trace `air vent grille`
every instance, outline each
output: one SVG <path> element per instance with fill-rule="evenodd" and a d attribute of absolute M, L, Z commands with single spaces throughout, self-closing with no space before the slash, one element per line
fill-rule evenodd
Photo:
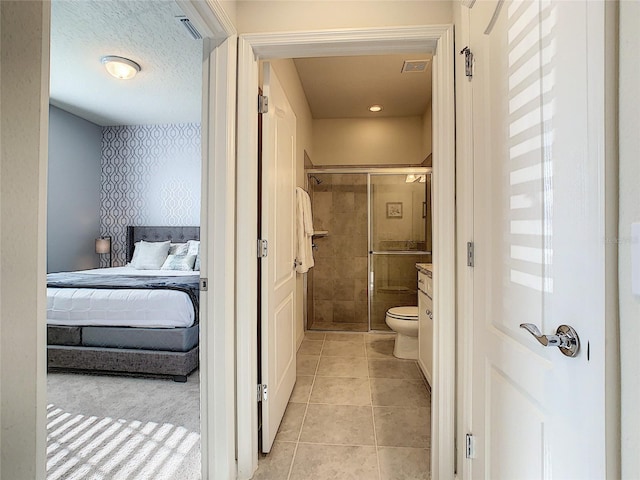
<path fill-rule="evenodd" d="M 423 72 L 426 70 L 430 60 L 405 60 L 401 72 L 404 73 L 418 73 Z"/>
<path fill-rule="evenodd" d="M 177 17 L 180 22 L 190 34 L 190 36 L 196 40 L 198 40 L 202 39 L 202 36 L 196 28 L 187 17 Z"/>

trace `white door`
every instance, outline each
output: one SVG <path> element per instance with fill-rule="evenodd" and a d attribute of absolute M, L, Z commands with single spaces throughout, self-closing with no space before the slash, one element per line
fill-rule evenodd
<path fill-rule="evenodd" d="M 262 261 L 262 307 L 261 314 L 262 384 L 267 386 L 267 396 L 262 402 L 262 448 L 265 453 L 270 451 L 296 380 L 295 318 L 295 285 L 296 275 L 294 267 L 295 247 L 295 142 L 296 118 L 279 81 L 269 64 L 265 61 L 263 73 L 263 95 L 268 97 L 268 112 L 262 116 L 263 146 L 262 193 L 262 229 L 261 238 L 268 242 L 268 255 Z"/>
<path fill-rule="evenodd" d="M 475 276 L 474 280 L 473 433 L 475 441 L 475 457 L 470 464 L 473 479 L 605 479 L 605 369 L 604 156 L 603 7 L 599 2 L 571 1 L 486 1 L 475 2 L 470 12 L 470 48 L 474 56 L 473 91 Z M 521 327 L 522 322 L 536 325 L 543 334 L 554 334 L 561 323 L 574 327 L 581 341 L 577 357 L 564 356 L 557 347 L 543 347 L 534 336 Z"/>

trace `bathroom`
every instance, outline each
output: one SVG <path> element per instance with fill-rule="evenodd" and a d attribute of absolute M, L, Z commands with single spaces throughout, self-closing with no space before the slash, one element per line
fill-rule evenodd
<path fill-rule="evenodd" d="M 297 184 L 309 193 L 313 218 L 313 266 L 305 275 L 298 275 L 299 309 L 304 322 L 297 355 L 297 379 L 270 453 L 263 459 L 254 478 L 275 478 L 275 470 L 290 471 L 295 478 L 310 478 L 341 459 L 338 471 L 349 477 L 350 467 L 370 469 L 370 478 L 428 478 L 430 470 L 430 375 L 424 371 L 427 362 L 419 362 L 418 354 L 430 355 L 433 349 L 418 347 L 418 263 L 431 269 L 432 231 L 432 196 L 431 135 L 430 55 L 413 53 L 383 56 L 316 58 L 272 61 L 273 70 L 280 78 L 297 117 L 297 149 L 303 149 L 304 169 L 298 168 Z M 349 97 L 360 97 L 365 85 L 374 85 L 382 110 L 357 112 L 346 112 Z M 399 335 L 388 326 L 396 320 L 410 325 L 411 335 L 402 334 L 411 344 L 395 354 Z M 425 68 L 420 72 L 402 73 L 406 60 L 422 60 Z M 387 312 L 409 307 L 411 313 L 395 318 Z M 341 97 L 342 88 L 327 76 L 329 71 L 348 92 Z M 307 102 L 310 115 L 297 105 Z M 359 450 L 341 455 L 342 448 Z M 313 463 L 318 469 L 307 471 Z M 294 88 L 298 77 L 300 89 Z"/>

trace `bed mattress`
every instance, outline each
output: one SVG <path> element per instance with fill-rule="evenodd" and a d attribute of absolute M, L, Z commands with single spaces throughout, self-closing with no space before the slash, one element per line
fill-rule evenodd
<path fill-rule="evenodd" d="M 47 290 L 47 324 L 52 325 L 82 326 L 136 327 L 149 328 L 178 328 L 191 327 L 196 317 L 192 302 L 186 293 L 174 290 L 109 289 L 69 288 L 49 288 Z M 137 270 L 131 267 L 117 267 L 113 268 L 87 270 L 80 273 L 97 274 L 151 276 L 167 276 L 168 272 L 160 270 Z M 189 272 L 171 271 L 172 276 L 194 275 L 193 271 Z"/>

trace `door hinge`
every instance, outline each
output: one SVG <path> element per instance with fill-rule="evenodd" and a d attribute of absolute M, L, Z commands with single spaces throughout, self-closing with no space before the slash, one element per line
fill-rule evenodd
<path fill-rule="evenodd" d="M 259 95 L 258 100 L 258 113 L 263 114 L 267 113 L 268 111 L 268 97 L 263 95 Z"/>
<path fill-rule="evenodd" d="M 465 445 L 465 457 L 469 459 L 471 459 L 475 458 L 475 439 L 473 435 L 471 434 L 466 434 Z"/>
<path fill-rule="evenodd" d="M 208 291 L 208 278 L 200 278 L 200 291 Z"/>
<path fill-rule="evenodd" d="M 472 242 L 467 242 L 467 265 L 470 267 L 474 267 L 475 256 L 474 255 L 474 243 Z"/>
<path fill-rule="evenodd" d="M 257 401 L 260 402 L 265 402 L 268 400 L 268 396 L 267 385 L 265 384 L 258 384 L 257 387 Z"/>
<path fill-rule="evenodd" d="M 268 244 L 267 240 L 258 239 L 258 251 L 257 249 L 258 254 L 258 258 L 263 258 L 267 257 L 268 253 Z"/>
<path fill-rule="evenodd" d="M 465 48 L 461 50 L 460 54 L 464 54 L 465 56 L 465 75 L 471 79 L 473 75 L 473 57 L 475 57 L 467 45 Z"/>

